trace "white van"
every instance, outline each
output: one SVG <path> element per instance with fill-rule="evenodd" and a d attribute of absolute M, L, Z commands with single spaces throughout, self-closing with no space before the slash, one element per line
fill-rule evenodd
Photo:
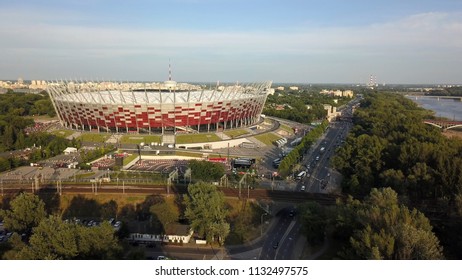
<path fill-rule="evenodd" d="M 301 171 L 301 172 L 297 174 L 296 179 L 299 180 L 301 180 L 304 176 L 305 178 L 306 172 L 307 171 Z"/>

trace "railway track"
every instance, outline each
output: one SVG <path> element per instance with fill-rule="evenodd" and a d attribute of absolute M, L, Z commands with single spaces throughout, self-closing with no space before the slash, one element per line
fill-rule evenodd
<path fill-rule="evenodd" d="M 105 184 L 97 187 L 90 185 L 67 184 L 58 189 L 55 185 L 44 185 L 37 189 L 33 190 L 31 186 L 17 186 L 19 185 L 1 186 L 0 188 L 2 196 L 14 195 L 19 192 L 50 193 L 59 193 L 59 189 L 62 194 L 117 194 L 162 195 L 181 195 L 187 193 L 187 186 L 154 186 L 135 184 L 120 186 L 122 185 Z M 315 201 L 324 205 L 334 205 L 337 198 L 342 198 L 338 195 L 315 193 L 271 190 L 261 189 L 251 189 L 253 190 L 242 189 L 240 193 L 238 188 L 220 188 L 226 197 L 232 197 L 246 199 L 266 200 L 281 201 L 299 203 L 307 201 Z"/>

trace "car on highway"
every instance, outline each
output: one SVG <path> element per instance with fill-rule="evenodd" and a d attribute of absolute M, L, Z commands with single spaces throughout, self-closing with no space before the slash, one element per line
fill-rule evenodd
<path fill-rule="evenodd" d="M 273 248 L 276 249 L 277 249 L 279 245 L 279 241 L 277 241 L 273 244 Z"/>
<path fill-rule="evenodd" d="M 305 191 L 306 188 L 303 184 L 300 189 L 300 191 Z"/>
<path fill-rule="evenodd" d="M 289 212 L 289 217 L 294 217 L 295 214 L 295 210 L 291 209 Z"/>

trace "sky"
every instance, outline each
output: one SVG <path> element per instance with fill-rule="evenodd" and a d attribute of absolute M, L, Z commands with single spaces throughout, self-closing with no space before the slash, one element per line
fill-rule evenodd
<path fill-rule="evenodd" d="M 68 0 L 64 1 L 0 0 L 0 80 L 15 80 L 20 77 L 27 80 L 55 80 L 66 79 L 136 81 L 162 81 L 168 79 L 168 66 L 170 61 L 174 80 L 181 82 L 251 82 L 272 81 L 276 83 L 366 83 L 371 75 L 376 76 L 376 82 L 390 84 L 462 84 L 462 0 L 368 0 L 303 0 L 174 0 L 170 1 L 142 0 Z"/>

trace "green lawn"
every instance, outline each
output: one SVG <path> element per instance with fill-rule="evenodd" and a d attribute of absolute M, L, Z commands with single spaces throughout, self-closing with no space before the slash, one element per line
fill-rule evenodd
<path fill-rule="evenodd" d="M 256 135 L 255 138 L 261 142 L 267 145 L 273 145 L 274 142 L 282 138 L 282 137 L 277 135 L 270 132 L 264 134 Z"/>
<path fill-rule="evenodd" d="M 90 172 L 86 173 L 80 174 L 75 175 L 75 178 L 78 179 L 82 179 L 87 178 L 94 175 L 96 173 L 94 172 Z"/>
<path fill-rule="evenodd" d="M 51 134 L 66 138 L 67 137 L 68 137 L 73 134 L 74 134 L 75 131 L 71 130 L 62 129 L 60 130 L 55 130 L 51 132 Z"/>
<path fill-rule="evenodd" d="M 160 143 L 161 141 L 161 136 L 159 135 L 135 135 L 137 136 L 131 135 L 125 135 L 121 137 L 120 142 L 122 144 L 139 144 L 142 142 L 147 143 L 145 144 L 150 144 L 151 142 L 155 142 Z"/>
<path fill-rule="evenodd" d="M 136 153 L 129 155 L 130 156 L 124 158 L 123 161 L 123 165 L 125 165 L 129 163 L 139 156 L 137 153 Z"/>
<path fill-rule="evenodd" d="M 83 142 L 91 142 L 104 143 L 110 136 L 109 134 L 95 133 L 82 133 L 77 139 L 81 140 Z"/>
<path fill-rule="evenodd" d="M 217 134 L 211 133 L 209 134 L 197 134 L 177 135 L 176 138 L 176 144 L 196 143 L 210 142 L 219 141 L 222 139 L 216 135 Z"/>
<path fill-rule="evenodd" d="M 180 156 L 191 157 L 202 158 L 203 154 L 200 152 L 195 153 L 193 152 L 179 151 L 175 151 L 175 155 Z"/>
<path fill-rule="evenodd" d="M 247 130 L 243 129 L 234 129 L 236 130 L 232 130 L 226 131 L 223 133 L 232 138 L 238 137 L 242 135 L 249 134 L 249 132 Z"/>
<path fill-rule="evenodd" d="M 280 126 L 280 130 L 281 129 L 291 134 L 295 133 L 294 132 L 293 128 L 287 125 L 283 124 L 281 124 Z"/>

